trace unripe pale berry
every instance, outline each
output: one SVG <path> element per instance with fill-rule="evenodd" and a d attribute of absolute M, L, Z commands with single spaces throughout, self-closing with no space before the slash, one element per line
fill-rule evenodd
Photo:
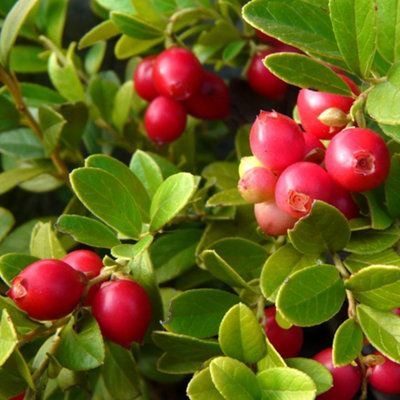
<path fill-rule="evenodd" d="M 256 167 L 264 167 L 262 163 L 254 156 L 246 156 L 241 158 L 238 170 L 239 176 L 240 178 L 249 170 Z"/>
<path fill-rule="evenodd" d="M 324 169 L 315 163 L 307 162 L 297 162 L 285 169 L 278 179 L 275 191 L 275 199 L 278 206 L 284 211 L 297 218 L 307 215 L 310 211 L 314 200 L 319 200 L 328 202 L 330 198 L 332 185 L 330 177 Z"/>
<path fill-rule="evenodd" d="M 205 71 L 199 89 L 191 96 L 187 99 L 184 103 L 189 114 L 197 118 L 208 120 L 222 119 L 228 116 L 230 109 L 230 103 L 228 87 L 222 79 L 217 75 L 211 72 Z"/>
<path fill-rule="evenodd" d="M 124 279 L 114 281 L 110 281 L 102 284 L 95 296 L 92 303 L 92 313 L 99 325 L 103 336 L 114 342 L 119 344 L 124 347 L 130 348 L 132 342 L 142 342 L 147 328 L 151 318 L 151 303 L 149 297 L 143 287 L 135 281 Z"/>
<path fill-rule="evenodd" d="M 153 74 L 153 78 L 155 86 L 161 95 L 168 96 L 178 100 L 184 100 L 188 98 L 196 92 L 200 86 L 203 76 L 203 70 L 202 66 L 194 54 L 190 50 L 179 47 L 172 47 L 160 53 L 157 57 L 154 65 Z"/>
<path fill-rule="evenodd" d="M 339 133 L 331 140 L 326 151 L 325 162 L 327 170 L 330 176 L 348 191 L 361 192 L 372 189 L 383 183 L 388 174 L 390 166 L 390 154 L 385 142 L 377 133 L 371 130 L 363 128 L 350 128 Z"/>
<path fill-rule="evenodd" d="M 300 352 L 303 342 L 303 329 L 300 327 L 292 325 L 289 329 L 285 329 L 279 326 L 275 319 L 276 315 L 276 309 L 274 306 L 265 309 L 266 323 L 264 329 L 269 341 L 283 358 L 289 358 L 296 357 Z"/>
<path fill-rule="evenodd" d="M 62 261 L 53 259 L 44 259 L 35 262 L 24 269 L 18 276 L 14 278 L 12 286 L 8 292 L 8 296 L 13 299 L 17 306 L 28 313 L 30 317 L 40 320 L 53 320 L 61 318 L 73 311 L 80 301 L 87 283 L 87 280 L 83 274 Z"/>
<path fill-rule="evenodd" d="M 155 55 L 145 57 L 142 61 L 140 61 L 135 70 L 133 78 L 134 86 L 136 91 L 139 96 L 148 101 L 152 100 L 159 95 L 153 81 L 153 68 L 156 57 Z"/>
<path fill-rule="evenodd" d="M 285 235 L 287 232 L 287 230 L 293 228 L 297 220 L 298 219 L 289 214 L 283 211 L 276 205 L 275 201 L 270 201 L 266 202 L 258 203 L 254 205 L 254 212 L 256 220 L 262 231 L 266 234 L 270 236 Z"/>
<path fill-rule="evenodd" d="M 361 386 L 362 376 L 361 369 L 350 364 L 342 367 L 334 367 L 332 359 L 332 348 L 328 348 L 323 350 L 314 356 L 313 359 L 321 363 L 331 372 L 333 379 L 333 386 L 326 392 L 317 397 L 318 400 L 351 400 L 356 394 Z"/>
<path fill-rule="evenodd" d="M 242 176 L 238 183 L 238 190 L 240 194 L 247 202 L 252 203 L 257 203 L 274 199 L 274 195 L 277 178 L 275 174 L 270 170 L 266 168 L 262 167 L 257 167 L 249 170 Z"/>
<path fill-rule="evenodd" d="M 271 112 L 261 111 L 252 126 L 250 133 L 250 144 L 251 150 L 254 156 L 261 161 L 261 163 L 278 173 L 294 162 L 302 160 L 304 156 L 304 139 L 303 134 L 298 125 L 290 118 L 274 111 Z"/>
<path fill-rule="evenodd" d="M 385 361 L 381 364 L 378 364 L 368 367 L 368 382 L 376 389 L 384 393 L 391 394 L 400 394 L 400 364 L 393 361 L 389 359 L 383 355 L 379 352 L 375 352 L 374 355 L 379 355 L 383 357 Z"/>
<path fill-rule="evenodd" d="M 171 142 L 179 138 L 182 134 L 186 126 L 187 114 L 185 107 L 179 102 L 169 97 L 163 96 L 157 96 L 149 105 L 145 113 L 144 120 L 145 128 L 149 138 L 160 145 Z"/>

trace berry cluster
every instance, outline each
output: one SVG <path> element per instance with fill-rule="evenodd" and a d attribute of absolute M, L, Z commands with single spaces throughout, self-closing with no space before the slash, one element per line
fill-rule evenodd
<path fill-rule="evenodd" d="M 32 318 L 43 321 L 60 319 L 68 315 L 82 305 L 91 306 L 91 311 L 98 323 L 104 337 L 129 349 L 132 341 L 138 342 L 142 341 L 151 317 L 151 305 L 149 297 L 143 287 L 136 282 L 129 279 L 110 280 L 102 283 L 90 282 L 93 278 L 99 277 L 103 268 L 102 260 L 97 254 L 89 250 L 76 250 L 66 255 L 62 260 L 50 259 L 45 259 L 34 262 L 23 270 L 13 279 L 11 287 L 7 294 L 19 308 L 23 310 Z"/>
<path fill-rule="evenodd" d="M 135 89 L 139 96 L 150 102 L 145 112 L 144 121 L 145 128 L 149 138 L 160 145 L 174 141 L 182 135 L 186 126 L 187 114 L 202 119 L 209 120 L 225 118 L 229 114 L 230 106 L 228 88 L 222 79 L 213 72 L 205 71 L 196 57 L 190 50 L 179 47 L 172 47 L 156 55 L 147 56 L 139 63 L 135 70 L 133 80 Z"/>
<path fill-rule="evenodd" d="M 248 202 L 255 204 L 254 211 L 256 219 L 262 230 L 269 235 L 282 235 L 292 228 L 297 220 L 310 212 L 314 200 L 320 200 L 335 206 L 349 219 L 359 216 L 359 209 L 352 196 L 352 192 L 362 192 L 373 189 L 384 182 L 388 174 L 390 166 L 390 156 L 386 143 L 379 134 L 369 129 L 356 127 L 346 128 L 350 108 L 354 101 L 354 97 L 334 95 L 307 89 L 301 89 L 298 96 L 297 105 L 302 128 L 292 119 L 275 111 L 269 112 L 261 111 L 252 126 L 250 133 L 250 146 L 253 156 L 243 158 L 240 163 L 238 189 L 243 198 Z M 356 85 L 346 77 L 342 77 L 355 94 L 359 92 Z M 326 149 L 321 139 L 328 141 Z"/>

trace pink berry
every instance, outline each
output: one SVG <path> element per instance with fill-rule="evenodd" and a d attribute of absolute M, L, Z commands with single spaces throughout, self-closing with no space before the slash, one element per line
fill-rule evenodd
<path fill-rule="evenodd" d="M 145 57 L 142 61 L 140 61 L 135 70 L 133 78 L 134 86 L 136 91 L 139 96 L 148 101 L 152 100 L 159 95 L 153 81 L 153 68 L 156 57 L 155 55 Z"/>
<path fill-rule="evenodd" d="M 319 200 L 328 202 L 330 198 L 332 185 L 330 177 L 324 169 L 315 163 L 305 162 L 296 162 L 285 169 L 278 179 L 275 191 L 275 197 L 277 205 L 284 211 L 293 216 L 298 218 L 308 214 L 310 211 L 314 200 Z"/>
<path fill-rule="evenodd" d="M 360 215 L 358 206 L 354 200 L 352 194 L 347 190 L 342 187 L 336 182 L 332 179 L 332 189 L 330 198 L 329 203 L 335 207 L 344 214 L 344 215 L 348 220 L 359 217 Z"/>
<path fill-rule="evenodd" d="M 373 387 L 381 392 L 389 394 L 400 394 L 400 364 L 393 361 L 383 355 L 379 352 L 375 352 L 374 355 L 379 355 L 384 358 L 384 362 L 380 364 L 373 365 L 368 368 L 368 381 Z"/>
<path fill-rule="evenodd" d="M 283 358 L 289 358 L 296 357 L 300 352 L 303 342 L 303 332 L 302 328 L 294 325 L 288 329 L 284 329 L 278 325 L 275 318 L 276 314 L 276 309 L 274 306 L 265 309 L 266 323 L 264 329 L 269 341 Z"/>
<path fill-rule="evenodd" d="M 263 164 L 276 172 L 280 172 L 289 165 L 294 163 L 303 159 L 304 155 L 304 139 L 303 134 L 298 125 L 290 118 L 274 111 L 271 112 L 261 111 L 252 126 L 250 133 L 250 145 L 253 155 Z"/>
<path fill-rule="evenodd" d="M 342 186 L 350 191 L 361 192 L 372 189 L 383 183 L 388 174 L 390 166 L 390 154 L 385 142 L 377 133 L 371 130 L 363 128 L 351 128 L 342 131 L 333 138 L 329 144 L 326 152 L 325 161 L 327 170 L 330 176 Z"/>
<path fill-rule="evenodd" d="M 332 359 L 332 348 L 326 348 L 314 356 L 313 359 L 321 363 L 331 372 L 333 379 L 333 386 L 326 392 L 317 397 L 318 400 L 351 400 L 356 394 L 361 386 L 362 376 L 360 368 L 352 366 L 351 364 L 341 367 L 334 367 Z"/>
<path fill-rule="evenodd" d="M 274 74 L 264 65 L 263 61 L 266 56 L 278 52 L 274 49 L 271 49 L 264 52 L 255 54 L 252 59 L 247 71 L 247 77 L 249 84 L 254 91 L 270 99 L 281 99 L 285 94 L 289 85 Z"/>
<path fill-rule="evenodd" d="M 311 134 L 307 132 L 303 132 L 305 142 L 304 161 L 313 162 L 317 164 L 321 164 L 324 160 L 326 149 L 324 145 L 316 136 Z"/>
<path fill-rule="evenodd" d="M 196 92 L 200 86 L 203 76 L 203 71 L 202 66 L 194 54 L 189 50 L 179 47 L 173 47 L 163 51 L 157 57 L 154 65 L 153 74 L 153 78 L 155 86 L 161 95 L 172 97 L 176 100 L 184 100 L 188 98 Z"/>
<path fill-rule="evenodd" d="M 274 199 L 274 195 L 277 178 L 275 174 L 270 170 L 266 168 L 261 167 L 257 167 L 249 170 L 242 176 L 238 183 L 238 189 L 240 194 L 247 202 L 252 203 L 257 203 Z"/>
<path fill-rule="evenodd" d="M 267 202 L 258 203 L 254 205 L 254 212 L 256 220 L 262 231 L 266 234 L 270 236 L 285 235 L 287 232 L 287 230 L 293 228 L 297 220 L 298 219 L 289 214 L 283 211 L 276 205 L 275 201 L 265 201 Z"/>
<path fill-rule="evenodd" d="M 171 142 L 179 138 L 185 130 L 187 117 L 186 109 L 183 104 L 169 97 L 163 96 L 158 96 L 150 103 L 145 113 L 144 120 L 145 128 L 149 138 L 160 145 Z"/>

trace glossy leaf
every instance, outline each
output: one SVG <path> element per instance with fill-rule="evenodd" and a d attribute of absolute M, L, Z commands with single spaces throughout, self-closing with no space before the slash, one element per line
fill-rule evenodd
<path fill-rule="evenodd" d="M 6 309 L 3 309 L 1 314 L 0 327 L 0 367 L 5 363 L 12 353 L 17 346 L 18 339 L 16 331 L 12 320 Z"/>
<path fill-rule="evenodd" d="M 45 86 L 39 85 L 34 83 L 22 82 L 21 85 L 22 94 L 26 102 L 29 107 L 39 107 L 42 105 L 56 104 L 60 104 L 66 101 L 66 100 L 62 95 L 55 91 Z"/>
<path fill-rule="evenodd" d="M 318 254 L 325 251 L 333 252 L 344 249 L 350 238 L 350 229 L 347 220 L 344 216 L 337 208 L 320 201 L 315 201 L 310 214 L 298 221 L 293 229 L 288 231 L 289 238 L 294 247 L 299 251 L 307 255 Z"/>
<path fill-rule="evenodd" d="M 202 172 L 202 177 L 215 180 L 215 184 L 218 189 L 224 190 L 237 188 L 237 183 L 239 179 L 238 168 L 238 164 L 236 163 L 221 161 L 217 161 L 206 166 Z"/>
<path fill-rule="evenodd" d="M 18 73 L 39 73 L 47 71 L 47 60 L 40 58 L 41 53 L 43 53 L 43 48 L 34 46 L 20 45 L 15 45 L 11 51 L 10 62 L 10 69 Z"/>
<path fill-rule="evenodd" d="M 0 207 L 0 242 L 4 239 L 15 223 L 15 219 L 12 213 L 8 210 L 6 208 Z"/>
<path fill-rule="evenodd" d="M 43 259 L 60 259 L 64 257 L 66 253 L 55 233 L 50 223 L 46 223 L 38 222 L 34 227 L 31 234 L 30 251 L 31 255 Z"/>
<path fill-rule="evenodd" d="M 206 206 L 209 207 L 219 207 L 234 206 L 238 206 L 248 204 L 239 193 L 236 187 L 235 189 L 230 189 L 218 192 L 210 197 L 207 201 Z"/>
<path fill-rule="evenodd" d="M 389 212 L 392 217 L 399 218 L 400 216 L 400 206 L 399 208 L 400 200 L 400 154 L 394 154 L 391 159 L 391 164 L 389 174 L 385 182 L 385 189 L 386 205 Z"/>
<path fill-rule="evenodd" d="M 254 313 L 243 303 L 239 303 L 231 308 L 224 316 L 219 327 L 219 341 L 222 351 L 226 356 L 231 357 L 248 364 L 254 363 L 262 359 L 265 355 L 267 350 L 266 348 L 265 337 L 261 327 Z"/>
<path fill-rule="evenodd" d="M 51 156 L 55 150 L 58 145 L 62 130 L 66 122 L 62 115 L 61 115 L 54 110 L 49 107 L 43 106 L 39 108 L 39 121 L 43 134 L 43 146 L 45 150 L 47 156 Z"/>
<path fill-rule="evenodd" d="M 385 202 L 386 202 L 382 188 L 378 188 L 378 189 L 370 191 L 364 193 L 368 205 L 371 218 L 371 228 L 378 230 L 383 230 L 388 228 L 392 225 L 393 221 L 392 217 L 388 214 Z"/>
<path fill-rule="evenodd" d="M 16 156 L 23 159 L 26 158 L 32 159 L 35 158 L 41 158 L 45 155 L 41 141 L 37 137 L 31 129 L 27 128 L 19 128 L 14 130 L 3 132 L 0 136 L 0 152 L 3 154 L 7 154 L 11 155 Z"/>
<path fill-rule="evenodd" d="M 163 36 L 151 39 L 139 39 L 131 37 L 127 35 L 122 35 L 118 41 L 115 47 L 115 56 L 119 59 L 124 59 L 138 55 L 142 54 L 162 42 L 163 42 L 164 38 Z"/>
<path fill-rule="evenodd" d="M 93 28 L 82 37 L 79 43 L 79 50 L 97 43 L 101 41 L 109 39 L 121 33 L 120 31 L 112 20 L 106 20 Z"/>
<path fill-rule="evenodd" d="M 34 262 L 39 260 L 39 258 L 29 255 L 14 253 L 9 253 L 0 257 L 0 274 L 1 278 L 7 285 L 11 287 L 12 283 L 12 279 L 16 277 L 21 271 Z"/>
<path fill-rule="evenodd" d="M 133 98 L 134 93 L 132 89 L 133 85 L 133 81 L 127 81 L 121 86 L 115 96 L 112 111 L 112 120 L 115 126 L 118 128 L 119 132 L 123 132 L 124 126 L 128 120 L 132 106 Z"/>
<path fill-rule="evenodd" d="M 364 268 L 374 264 L 400 266 L 400 256 L 392 249 L 388 249 L 379 253 L 371 254 L 350 254 L 344 261 L 345 266 L 353 273 L 354 273 Z"/>
<path fill-rule="evenodd" d="M 215 336 L 218 332 L 220 323 L 226 312 L 234 305 L 240 301 L 239 297 L 225 291 L 214 289 L 196 289 L 180 293 L 171 300 L 168 313 L 167 320 L 162 323 L 167 330 L 175 333 L 193 336 L 200 338 L 205 338 Z"/>
<path fill-rule="evenodd" d="M 322 264 L 303 269 L 292 274 L 289 278 L 281 287 L 278 293 L 276 305 L 285 318 L 295 325 L 302 326 L 310 326 L 317 325 L 332 318 L 340 309 L 345 298 L 345 291 L 344 284 L 337 270 L 334 266 L 326 264 Z"/>
<path fill-rule="evenodd" d="M 45 10 L 41 9 L 39 12 L 44 14 L 44 22 L 43 27 L 45 35 L 56 45 L 60 47 L 62 46 L 62 39 L 68 7 L 68 3 L 62 0 L 51 0 L 47 2 Z"/>
<path fill-rule="evenodd" d="M 118 90 L 118 87 L 116 83 L 109 80 L 105 79 L 100 76 L 94 76 L 91 81 L 88 88 L 90 97 L 93 103 L 97 108 L 101 116 L 107 121 L 111 121 L 112 109 L 114 101 L 115 96 Z"/>
<path fill-rule="evenodd" d="M 216 388 L 211 378 L 210 369 L 206 368 L 194 374 L 187 387 L 187 394 L 191 400 L 224 400 L 224 398 L 219 392 Z"/>
<path fill-rule="evenodd" d="M 258 372 L 260 372 L 266 369 L 278 367 L 286 367 L 287 365 L 285 361 L 275 348 L 273 346 L 270 342 L 266 336 L 266 338 L 267 354 L 260 360 L 257 362 L 257 366 Z"/>
<path fill-rule="evenodd" d="M 122 33 L 134 38 L 144 40 L 149 39 L 153 39 L 162 36 L 163 31 L 159 29 L 156 25 L 150 24 L 147 22 L 134 15 L 131 15 L 119 12 L 111 12 L 111 19 Z"/>

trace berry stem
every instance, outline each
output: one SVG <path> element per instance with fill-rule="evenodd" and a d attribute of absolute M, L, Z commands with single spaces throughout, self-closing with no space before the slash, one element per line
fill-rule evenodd
<path fill-rule="evenodd" d="M 334 264 L 340 273 L 342 277 L 346 279 L 350 277 L 350 276 L 347 270 L 343 264 L 341 259 L 339 255 L 336 252 L 332 254 L 332 258 L 334 262 Z"/>

